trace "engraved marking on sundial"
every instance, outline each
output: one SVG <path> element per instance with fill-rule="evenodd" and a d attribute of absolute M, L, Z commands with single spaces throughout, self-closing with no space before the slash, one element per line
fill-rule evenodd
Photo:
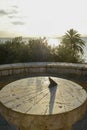
<path fill-rule="evenodd" d="M 87 95 L 86 94 L 86 93 L 81 86 L 71 81 L 55 77 L 32 77 L 30 78 L 22 79 L 11 83 L 5 86 L 0 92 L 0 101 L 7 107 L 15 111 L 28 114 L 44 115 L 55 114 L 66 112 L 74 109 L 80 106 L 85 100 Z"/>

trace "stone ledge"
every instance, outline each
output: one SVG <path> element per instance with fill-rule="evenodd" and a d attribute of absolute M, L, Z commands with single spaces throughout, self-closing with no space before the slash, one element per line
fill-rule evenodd
<path fill-rule="evenodd" d="M 17 74 L 30 73 L 47 73 L 62 74 L 69 74 L 78 75 L 82 76 L 87 75 L 87 64 L 78 64 L 70 63 L 54 62 L 32 62 L 28 63 L 18 63 L 12 64 L 0 65 L 0 77 L 5 76 Z"/>

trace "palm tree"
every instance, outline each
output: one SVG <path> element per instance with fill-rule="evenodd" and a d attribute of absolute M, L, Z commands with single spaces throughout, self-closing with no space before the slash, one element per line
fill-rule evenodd
<path fill-rule="evenodd" d="M 72 60 L 73 59 L 72 63 L 73 62 L 78 62 L 82 61 L 81 56 L 81 54 L 82 56 L 84 52 L 83 49 L 84 45 L 85 47 L 85 42 L 82 40 L 80 35 L 76 30 L 72 29 L 71 28 L 68 32 L 67 30 L 67 34 L 66 32 L 65 34 L 62 38 L 61 45 L 64 49 L 65 47 L 65 53 L 67 49 L 68 52 L 70 53 L 68 53 Z"/>
<path fill-rule="evenodd" d="M 65 47 L 69 47 L 74 53 L 74 55 L 78 53 L 83 54 L 84 53 L 83 50 L 84 45 L 85 47 L 85 42 L 82 40 L 80 35 L 76 30 L 72 29 L 71 28 L 68 32 L 67 30 L 67 34 L 66 32 L 62 39 L 62 42 L 61 42 Z"/>

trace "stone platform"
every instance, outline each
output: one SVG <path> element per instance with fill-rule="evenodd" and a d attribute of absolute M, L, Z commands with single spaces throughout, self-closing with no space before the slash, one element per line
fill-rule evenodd
<path fill-rule="evenodd" d="M 73 127 L 73 130 L 87 130 L 87 111 L 86 113 L 82 119 L 76 123 L 75 124 Z M 0 130 L 17 130 L 19 129 L 15 129 L 17 128 L 11 124 L 7 124 L 9 123 L 4 119 L 3 115 L 2 117 L 0 113 Z"/>
<path fill-rule="evenodd" d="M 10 121 L 17 126 L 23 130 L 26 128 L 26 130 L 30 130 L 28 129 L 34 130 L 34 128 L 38 130 L 42 130 L 41 129 L 45 130 L 45 128 L 48 128 L 48 130 L 56 130 L 62 128 L 61 130 L 71 130 L 72 124 L 73 124 L 82 117 L 85 112 L 86 108 L 86 103 L 85 101 L 87 96 L 85 91 L 84 91 L 82 87 L 75 83 L 68 80 L 63 79 L 54 77 L 50 78 L 46 77 L 34 77 L 32 78 L 25 78 L 11 83 L 5 86 L 0 92 L 0 97 L 1 103 L 3 103 L 5 107 L 1 104 L 0 107 L 2 113 L 6 118 L 9 122 Z M 8 126 L 6 125 L 7 129 L 11 128 L 12 129 L 17 129 L 10 124 Z M 35 121 L 36 125 L 35 123 L 34 126 L 28 125 L 30 121 Z M 29 101 L 28 108 L 24 107 L 26 106 L 28 102 L 26 101 Z M 20 124 L 21 120 L 24 124 L 25 125 Z M 33 116 L 33 120 L 29 117 Z M 22 116 L 26 118 L 23 118 L 27 120 L 23 120 Z M 34 116 L 38 114 L 40 116 Z M 51 122 L 55 120 L 55 123 Z M 74 129 L 76 128 L 74 124 Z M 60 104 L 61 102 L 61 106 L 60 108 Z M 39 125 L 39 123 L 43 126 Z M 43 125 L 43 122 L 44 123 L 46 124 Z M 38 125 L 38 128 L 36 128 L 37 126 Z M 38 82 L 39 84 L 39 85 L 37 84 Z M 35 100 L 36 98 L 37 100 L 37 101 Z M 42 107 L 43 105 L 44 107 L 44 108 Z M 28 110 L 28 111 L 25 110 L 29 109 Z M 44 109 L 45 110 L 45 114 L 44 111 Z M 52 126 L 49 125 L 52 124 Z M 55 99 L 55 104 L 54 102 Z M 75 114 L 78 113 L 80 114 Z M 45 117 L 44 114 L 46 115 Z M 27 123 L 25 122 L 28 121 Z M 59 122 L 58 124 L 56 123 Z M 51 87 L 50 85 L 51 83 Z M 21 106 L 20 104 L 21 102 Z M 39 105 L 39 109 L 38 107 Z M 17 114 L 16 112 L 17 110 Z"/>
<path fill-rule="evenodd" d="M 61 77 L 68 79 L 69 79 L 76 82 L 80 84 L 87 90 L 87 64 L 75 64 L 69 63 L 71 64 L 65 63 L 37 63 L 39 64 L 34 63 L 30 64 L 32 63 L 26 63 L 22 64 L 1 65 L 0 68 L 0 89 L 5 85 L 9 84 L 8 83 L 13 81 L 16 80 L 23 78 L 28 77 L 34 74 L 34 75 L 38 75 L 39 72 L 39 75 L 51 75 Z M 82 119 L 76 123 L 75 124 L 73 127 L 73 130 L 87 130 L 87 111 L 86 113 Z M 0 113 L 0 130 L 17 130 L 19 129 L 15 129 L 17 128 L 11 124 L 8 124 L 8 123 Z"/>

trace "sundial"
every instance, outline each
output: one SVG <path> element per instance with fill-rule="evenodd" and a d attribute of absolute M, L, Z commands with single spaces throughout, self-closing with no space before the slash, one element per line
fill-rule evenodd
<path fill-rule="evenodd" d="M 79 85 L 71 81 L 64 79 L 55 77 L 51 77 L 41 76 L 39 77 L 32 77 L 19 80 L 18 80 L 7 85 L 0 91 L 0 99 L 1 105 L 2 103 L 5 108 L 6 111 L 6 108 L 10 111 L 14 113 L 23 115 L 27 116 L 26 118 L 30 117 L 29 116 L 34 118 L 39 117 L 39 118 L 41 117 L 40 121 L 42 120 L 41 124 L 45 125 L 42 123 L 44 119 L 48 121 L 49 118 L 53 118 L 52 119 L 56 116 L 57 116 L 57 120 L 59 119 L 58 116 L 69 112 L 69 113 L 79 108 L 86 102 L 87 96 L 86 91 Z M 39 130 L 39 127 L 38 128 L 36 128 L 37 126 L 34 128 L 34 124 L 33 127 L 29 127 L 28 125 L 29 130 L 31 130 L 35 129 L 35 130 Z M 40 127 L 40 129 L 45 130 L 45 128 L 41 127 L 43 125 L 39 125 Z M 47 129 L 46 127 L 46 130 L 56 130 L 55 128 L 51 129 L 49 128 Z M 22 120 L 21 117 L 18 119 Z M 21 129 L 23 130 L 24 128 L 22 127 Z M 51 122 L 49 121 L 51 124 L 52 122 L 51 120 Z M 46 125 L 48 128 L 47 124 L 46 122 Z M 31 120 L 31 118 L 28 119 Z M 60 129 L 63 130 L 65 129 Z M 13 120 L 12 118 L 11 120 Z M 68 130 L 68 128 L 66 129 Z M 27 128 L 26 130 L 28 130 Z M 26 122 L 25 123 L 26 125 Z"/>

